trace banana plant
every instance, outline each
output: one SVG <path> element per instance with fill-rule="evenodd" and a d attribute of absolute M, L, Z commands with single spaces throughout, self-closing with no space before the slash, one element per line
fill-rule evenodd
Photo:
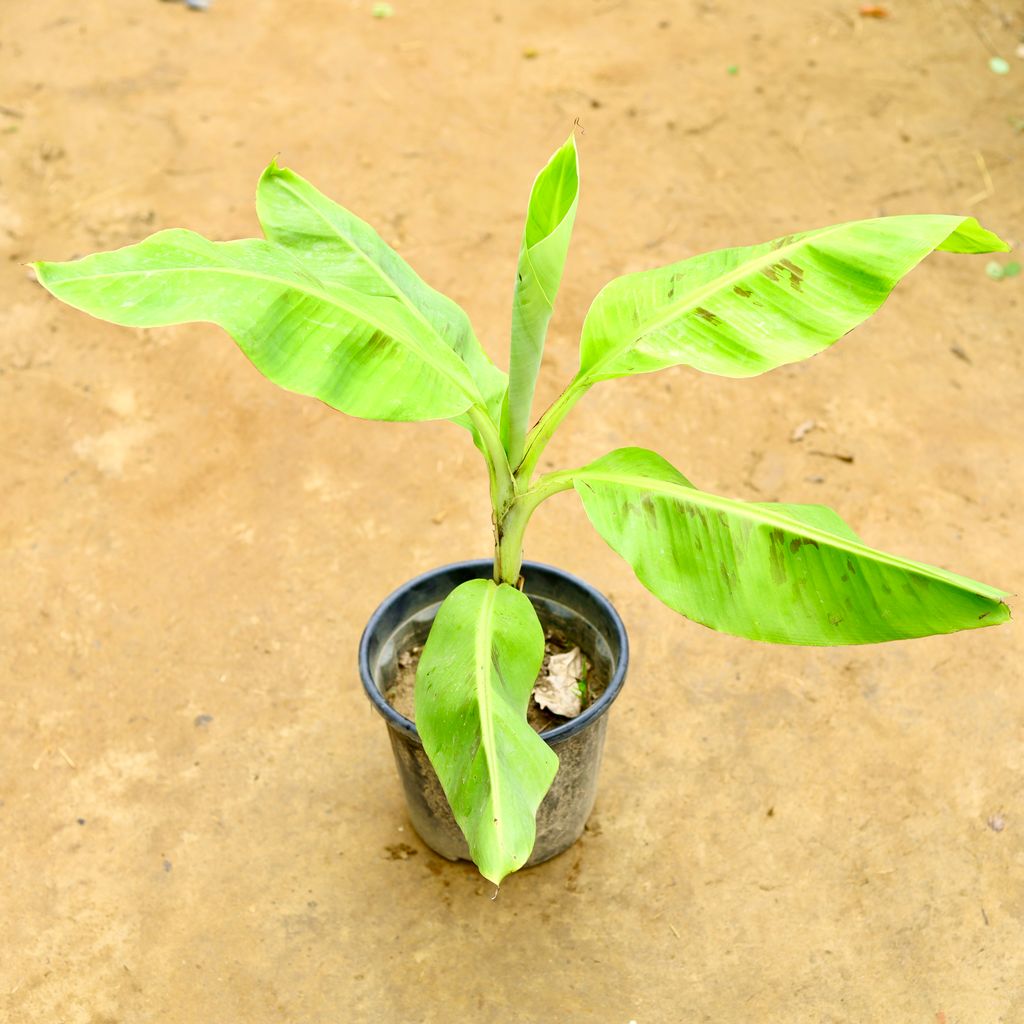
<path fill-rule="evenodd" d="M 543 656 L 544 636 L 533 606 L 520 589 L 524 532 L 538 504 L 561 491 L 576 490 L 595 529 L 654 595 L 679 614 L 713 629 L 754 640 L 805 645 L 865 644 L 995 625 L 1010 618 L 1003 591 L 945 570 L 875 550 L 825 506 L 743 501 L 706 492 L 651 450 L 624 447 L 578 467 L 536 474 L 540 456 L 565 415 L 596 383 L 678 365 L 726 377 L 751 377 L 824 351 L 878 309 L 901 278 L 932 252 L 976 254 L 1008 250 L 1005 243 L 967 216 L 937 215 L 882 217 L 800 232 L 762 244 L 716 251 L 613 280 L 596 296 L 583 324 L 578 371 L 557 400 L 530 426 L 534 390 L 577 210 L 580 171 L 575 140 L 570 138 L 539 173 L 531 191 L 513 291 L 509 374 L 492 364 L 462 308 L 427 284 L 368 224 L 327 198 L 297 174 L 272 162 L 259 181 L 256 206 L 264 238 L 215 243 L 187 230 L 163 230 L 137 244 L 69 262 L 34 264 L 38 280 L 61 301 L 116 324 L 143 328 L 204 320 L 220 325 L 269 380 L 357 417 L 394 421 L 451 420 L 468 430 L 488 469 L 494 529 L 494 576 L 460 585 L 441 605 L 426 643 L 416 678 L 415 713 L 420 735 L 481 873 L 496 884 L 526 862 L 535 840 L 535 813 L 557 770 L 557 757 L 526 721 L 527 704 Z"/>

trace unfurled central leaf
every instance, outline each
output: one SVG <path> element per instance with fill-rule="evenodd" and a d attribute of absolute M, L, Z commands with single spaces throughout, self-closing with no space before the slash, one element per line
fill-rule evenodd
<path fill-rule="evenodd" d="M 526 721 L 527 706 L 543 657 L 545 636 L 529 598 L 511 586 L 481 579 L 464 582 L 445 599 L 434 621 L 418 669 L 415 694 L 417 728 L 458 823 L 466 837 L 473 859 L 484 876 L 498 885 L 507 874 L 522 867 L 534 847 L 536 812 L 557 771 L 557 757 Z"/>

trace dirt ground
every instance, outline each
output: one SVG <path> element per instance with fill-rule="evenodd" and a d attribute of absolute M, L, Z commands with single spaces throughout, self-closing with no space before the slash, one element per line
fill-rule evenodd
<path fill-rule="evenodd" d="M 1024 239 L 1024 61 L 1016 56 L 1024 15 L 1010 0 L 888 0 L 888 19 L 859 18 L 857 0 L 394 2 L 394 17 L 375 20 L 370 0 L 216 0 L 206 14 L 156 0 L 0 4 L 0 922 L 0 1019 L 11 1024 L 438 1024 L 453 1021 L 608 1024 L 683 1022 L 1013 1024 L 1024 1020 L 1024 651 L 1019 626 L 866 649 L 777 649 L 716 635 L 662 608 L 594 534 L 571 493 L 542 508 L 528 537 L 528 556 L 565 566 L 609 593 L 624 615 L 635 648 L 629 681 L 613 713 L 597 809 L 584 840 L 557 860 L 509 879 L 495 902 L 470 866 L 441 862 L 409 831 L 384 728 L 362 696 L 354 666 L 358 635 L 379 599 L 413 573 L 490 550 L 485 477 L 464 431 L 448 426 L 361 423 L 269 385 L 213 326 L 134 331 L 95 322 L 48 298 L 23 264 L 119 246 L 165 226 L 188 226 L 220 239 L 257 233 L 252 197 L 260 169 L 275 155 L 378 226 L 428 280 L 460 301 L 501 363 L 523 209 L 533 175 L 579 117 L 584 192 L 537 408 L 574 372 L 574 343 L 590 297 L 613 275 L 833 221 L 912 211 L 970 212 L 1008 239 Z M 579 464 L 624 443 L 656 448 L 702 487 L 745 498 L 827 502 L 870 542 L 1016 591 L 1023 581 L 1021 278 L 990 280 L 985 257 L 934 256 L 915 272 L 872 322 L 815 360 L 750 381 L 729 382 L 680 369 L 595 388 L 550 449 L 551 465 Z"/>

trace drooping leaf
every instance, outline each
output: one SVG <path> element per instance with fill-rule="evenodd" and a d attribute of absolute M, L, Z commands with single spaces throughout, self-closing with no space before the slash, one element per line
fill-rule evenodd
<path fill-rule="evenodd" d="M 1009 247 L 971 218 L 936 215 L 906 215 L 847 223 L 787 236 L 762 245 L 709 252 L 675 264 L 614 279 L 598 294 L 585 320 L 581 344 L 581 376 L 587 383 L 684 364 L 705 372 L 731 377 L 749 377 L 816 354 L 871 316 L 905 274 L 933 250 L 963 253 L 1004 251 Z"/>
<path fill-rule="evenodd" d="M 409 309 L 385 296 L 361 292 L 334 281 L 329 285 L 285 247 L 260 239 L 214 243 L 186 229 L 163 230 L 138 244 L 64 263 L 36 263 L 38 280 L 59 299 L 102 319 L 127 326 L 150 327 L 197 321 L 214 322 L 226 330 L 263 374 L 283 388 L 315 397 L 350 415 L 383 420 L 420 420 L 454 417 L 481 400 L 465 362 Z"/>
<path fill-rule="evenodd" d="M 641 448 L 619 449 L 575 472 L 574 483 L 590 519 L 607 543 L 632 565 L 640 581 L 668 606 L 697 622 L 733 635 L 770 642 L 811 645 L 860 644 L 915 637 L 998 624 L 1010 618 L 1002 591 L 932 566 L 889 555 L 864 545 L 836 513 L 824 506 L 743 502 L 698 491 L 661 457 Z"/>
<path fill-rule="evenodd" d="M 578 158 L 574 137 L 570 137 L 537 176 L 531 192 L 517 270 L 513 301 L 508 391 L 502 409 L 502 434 L 511 465 L 515 467 L 522 457 L 525 437 L 530 424 L 531 408 L 548 326 L 560 284 L 577 209 L 579 185 Z"/>
<path fill-rule="evenodd" d="M 323 194 L 296 173 L 272 162 L 262 175 L 257 189 L 257 213 L 266 238 L 291 250 L 313 274 L 326 285 L 392 300 L 404 306 L 423 328 L 454 351 L 466 365 L 495 423 L 499 421 L 501 402 L 508 378 L 492 363 L 479 344 L 466 313 L 451 299 L 427 285 L 371 226 Z"/>
<path fill-rule="evenodd" d="M 418 668 L 415 693 L 416 723 L 426 752 L 436 770 L 457 821 L 465 835 L 474 861 L 483 875 L 497 885 L 508 874 L 522 867 L 535 844 L 535 814 L 557 771 L 557 757 L 526 721 L 527 704 L 544 655 L 544 634 L 529 598 L 513 587 L 478 578 L 462 584 L 448 596 L 437 613 Z"/>

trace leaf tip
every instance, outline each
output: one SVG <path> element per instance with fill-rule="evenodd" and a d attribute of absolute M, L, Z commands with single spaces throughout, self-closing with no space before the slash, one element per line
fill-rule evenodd
<path fill-rule="evenodd" d="M 481 877 L 495 886 L 497 892 L 506 877 L 516 869 L 514 865 L 507 865 L 503 859 L 488 855 L 481 849 L 477 848 L 471 842 L 470 847 L 471 858 L 474 862 Z"/>
<path fill-rule="evenodd" d="M 48 270 L 53 264 L 42 261 L 32 261 L 24 265 L 34 273 L 36 282 L 45 288 L 49 287 L 47 282 Z"/>
<path fill-rule="evenodd" d="M 579 170 L 579 151 L 576 138 L 576 129 L 575 126 L 567 141 L 561 148 L 560 152 L 571 154 L 575 171 L 576 182 L 578 188 Z"/>
<path fill-rule="evenodd" d="M 984 233 L 990 246 L 989 252 L 1012 252 L 1012 245 L 993 232 L 988 231 L 979 225 L 980 230 Z"/>
<path fill-rule="evenodd" d="M 287 172 L 287 168 L 282 167 L 279 161 L 280 153 L 276 153 L 273 157 L 261 176 L 264 180 L 282 176 Z"/>
<path fill-rule="evenodd" d="M 964 216 L 958 229 L 952 237 L 959 235 L 969 241 L 969 246 L 957 249 L 952 250 L 971 253 L 1010 252 L 1011 248 L 1010 244 L 993 232 L 985 228 L 974 216 Z"/>

